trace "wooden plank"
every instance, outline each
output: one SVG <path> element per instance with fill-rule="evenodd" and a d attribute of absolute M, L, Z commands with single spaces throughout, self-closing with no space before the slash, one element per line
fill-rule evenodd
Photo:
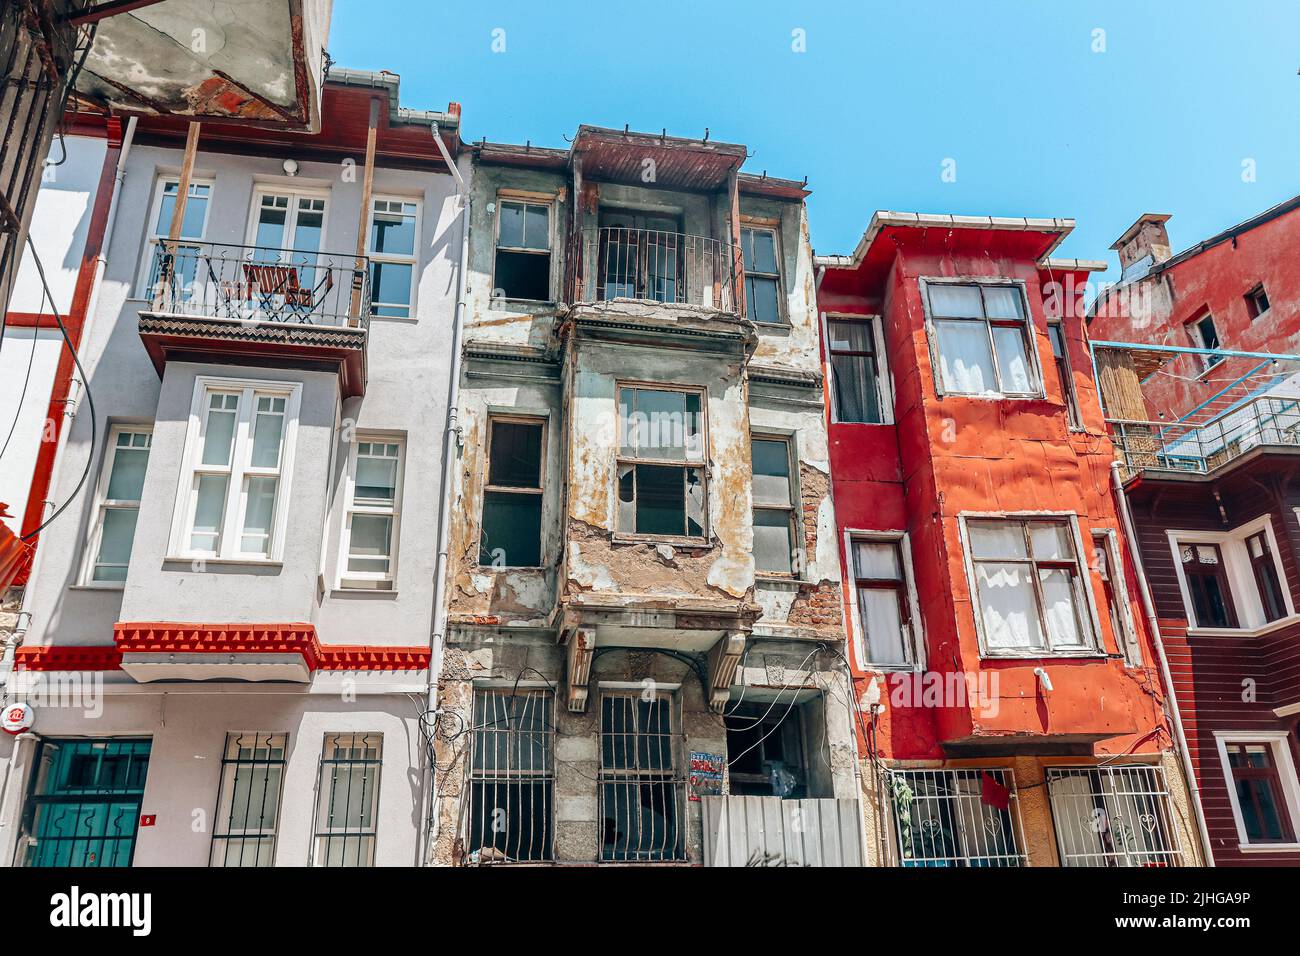
<path fill-rule="evenodd" d="M 728 175 L 729 209 L 729 219 L 731 239 L 733 246 L 733 294 L 736 313 L 741 316 L 746 314 L 744 279 L 744 267 L 741 242 L 741 226 L 739 206 L 738 172 L 733 168 Z"/>
<path fill-rule="evenodd" d="M 176 201 L 168 232 L 169 248 L 174 254 L 176 246 L 175 241 L 179 239 L 183 224 L 196 154 L 201 124 L 195 120 L 189 123 Z"/>
<path fill-rule="evenodd" d="M 377 141 L 377 131 L 380 113 L 380 101 L 378 97 L 371 97 L 363 179 L 363 185 L 358 224 L 356 248 L 356 268 L 358 274 L 353 283 L 350 314 L 350 324 L 357 324 L 361 318 L 362 279 L 359 273 L 363 269 L 362 261 L 366 255 L 373 193 L 375 156 Z M 375 295 L 375 290 L 371 289 L 371 295 Z"/>

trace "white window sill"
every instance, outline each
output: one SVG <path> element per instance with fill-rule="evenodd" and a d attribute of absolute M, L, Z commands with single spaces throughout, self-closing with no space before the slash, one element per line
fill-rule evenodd
<path fill-rule="evenodd" d="M 163 558 L 163 564 L 213 565 L 224 566 L 240 566 L 264 568 L 283 568 L 283 561 L 250 557 L 224 558 L 220 557 L 169 555 Z"/>
<path fill-rule="evenodd" d="M 1103 660 L 1109 659 L 1111 655 L 1095 649 L 1059 651 L 1036 650 L 1027 652 L 1002 652 L 986 650 L 982 651 L 980 656 L 981 660 L 1017 660 L 1022 661 L 1076 659 Z"/>
<path fill-rule="evenodd" d="M 67 589 L 75 591 L 96 591 L 119 592 L 124 590 L 125 582 L 85 582 L 76 584 L 69 585 Z"/>
<path fill-rule="evenodd" d="M 1293 614 L 1279 619 L 1263 626 L 1254 628 L 1245 628 L 1189 627 L 1186 631 L 1187 636 L 1194 637 L 1204 636 L 1251 637 L 1264 635 L 1284 628 L 1293 624 L 1300 623 L 1300 614 Z"/>
<path fill-rule="evenodd" d="M 1036 401 L 1041 402 L 1046 400 L 1046 395 L 1039 393 L 1035 394 L 1015 393 L 1011 394 L 999 393 L 977 393 L 939 392 L 937 396 L 941 399 L 951 398 L 981 401 Z"/>
<path fill-rule="evenodd" d="M 375 599 L 386 598 L 396 598 L 399 592 L 393 589 L 360 588 L 342 586 L 333 588 L 329 592 L 329 597 L 342 599 L 355 598 L 371 598 Z"/>
<path fill-rule="evenodd" d="M 756 583 L 767 585 L 783 585 L 795 588 L 808 585 L 810 583 L 804 578 L 792 575 L 783 575 L 775 573 L 756 572 L 755 577 Z"/>
<path fill-rule="evenodd" d="M 1249 853 L 1284 852 L 1291 853 L 1300 852 L 1300 843 L 1256 844 L 1238 843 L 1238 851 Z"/>
<path fill-rule="evenodd" d="M 869 422 L 847 421 L 832 419 L 831 424 L 839 426 L 845 425 L 852 426 L 878 427 L 895 425 L 892 421 L 886 422 Z"/>

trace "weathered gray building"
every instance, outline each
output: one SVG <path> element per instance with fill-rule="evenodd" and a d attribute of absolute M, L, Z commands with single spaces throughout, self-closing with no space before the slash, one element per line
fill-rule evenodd
<path fill-rule="evenodd" d="M 483 143 L 474 147 L 470 259 L 457 408 L 460 431 L 449 546 L 448 617 L 435 713 L 437 864 L 516 861 L 713 862 L 725 857 L 720 813 L 700 811 L 717 794 L 783 799 L 786 847 L 843 804 L 799 802 L 856 798 L 854 743 L 842 646 L 842 606 L 818 350 L 814 279 L 802 184 L 742 173 L 745 146 L 583 127 L 568 151 Z M 811 852 L 785 850 L 807 859 L 857 859 L 857 815 Z"/>

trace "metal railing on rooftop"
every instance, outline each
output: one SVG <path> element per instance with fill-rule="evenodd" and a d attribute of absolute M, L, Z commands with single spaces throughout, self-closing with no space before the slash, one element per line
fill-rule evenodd
<path fill-rule="evenodd" d="M 597 248 L 595 286 L 597 300 L 629 299 L 698 306 L 724 311 L 735 311 L 735 287 L 738 268 L 735 246 L 720 239 L 647 229 L 618 227 L 600 227 L 597 232 Z"/>
<path fill-rule="evenodd" d="M 1300 447 L 1300 398 L 1264 396 L 1241 404 L 1209 422 L 1168 422 L 1109 419 L 1111 435 L 1125 468 L 1130 474 L 1145 470 L 1206 474 L 1258 447 L 1267 446 Z"/>
<path fill-rule="evenodd" d="M 187 316 L 257 322 L 273 322 L 366 328 L 372 306 L 368 257 L 182 240 L 173 244 L 165 240 L 157 245 L 148 285 L 153 312 Z"/>

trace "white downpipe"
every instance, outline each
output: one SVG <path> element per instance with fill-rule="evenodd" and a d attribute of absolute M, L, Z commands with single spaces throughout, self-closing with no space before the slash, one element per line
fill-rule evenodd
<path fill-rule="evenodd" d="M 434 126 L 434 140 L 457 181 L 460 204 L 461 229 L 456 298 L 451 340 L 451 364 L 438 516 L 438 541 L 434 575 L 434 614 L 426 707 L 430 714 L 437 708 L 437 676 L 440 672 L 447 617 L 446 596 L 449 559 L 450 513 L 454 474 L 460 443 L 461 432 L 458 410 L 462 362 L 461 345 L 467 284 L 471 200 L 464 180 Z M 424 837 L 423 865 L 430 865 L 438 823 L 439 802 L 435 795 L 436 783 L 433 766 L 425 768 L 428 776 L 429 812 L 426 818 L 428 830 Z"/>
<path fill-rule="evenodd" d="M 1203 864 L 1209 867 L 1215 866 L 1211 843 L 1201 801 L 1200 790 L 1191 760 L 1184 728 L 1164 647 L 1153 599 L 1148 585 L 1129 504 L 1120 474 L 1120 463 L 1114 460 L 1111 464 L 1112 485 L 1118 501 L 1119 510 L 1130 552 L 1136 571 L 1145 614 L 1159 662 L 1171 719 L 1174 726 L 1177 747 L 1185 776 L 1202 847 Z"/>

